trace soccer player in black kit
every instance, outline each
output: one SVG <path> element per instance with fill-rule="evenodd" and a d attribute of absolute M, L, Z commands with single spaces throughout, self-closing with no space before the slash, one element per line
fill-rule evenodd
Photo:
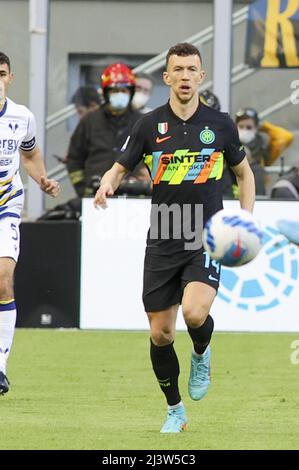
<path fill-rule="evenodd" d="M 161 430 L 162 433 L 178 433 L 186 428 L 187 418 L 178 387 L 179 363 L 174 347 L 175 327 L 178 308 L 181 303 L 184 318 L 193 346 L 191 357 L 191 368 L 188 387 L 190 397 L 194 400 L 201 400 L 207 392 L 210 382 L 210 343 L 214 322 L 209 312 L 218 289 L 220 270 L 218 263 L 209 259 L 198 240 L 190 243 L 190 234 L 194 233 L 196 239 L 198 212 L 202 213 L 201 226 L 215 213 L 222 209 L 222 191 L 221 182 L 224 159 L 235 173 L 239 188 L 241 208 L 252 212 L 255 198 L 254 177 L 248 163 L 244 150 L 239 141 L 237 129 L 228 114 L 214 110 L 199 102 L 198 89 L 204 78 L 200 53 L 196 47 L 187 43 L 181 43 L 169 49 L 166 60 L 166 70 L 163 75 L 164 81 L 170 88 L 170 98 L 168 103 L 143 116 L 135 125 L 131 134 L 124 144 L 122 156 L 103 177 L 94 201 L 95 206 L 105 208 L 107 196 L 113 195 L 127 171 L 131 171 L 143 159 L 150 173 L 153 183 L 151 226 L 148 236 L 144 265 L 143 302 L 150 324 L 150 356 L 154 372 L 168 405 L 166 420 Z M 162 225 L 169 218 L 169 237 L 165 236 Z M 179 224 L 177 214 L 182 214 Z M 190 226 L 186 234 L 187 221 Z"/>

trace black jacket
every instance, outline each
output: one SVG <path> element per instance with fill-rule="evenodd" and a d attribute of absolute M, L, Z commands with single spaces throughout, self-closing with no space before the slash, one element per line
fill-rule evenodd
<path fill-rule="evenodd" d="M 135 122 L 141 117 L 140 113 L 129 108 L 123 115 L 113 115 L 104 107 L 94 112 L 90 113 L 80 121 L 71 138 L 67 156 L 67 167 L 69 175 L 77 193 L 81 197 L 91 195 L 94 193 L 92 181 L 97 177 L 103 176 L 105 172 L 109 170 L 117 159 L 120 157 L 120 151 L 130 133 Z"/>

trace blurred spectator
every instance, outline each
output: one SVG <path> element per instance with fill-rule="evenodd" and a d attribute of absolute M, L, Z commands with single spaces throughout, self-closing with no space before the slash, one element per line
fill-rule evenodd
<path fill-rule="evenodd" d="M 248 160 L 255 177 L 256 191 L 256 195 L 266 195 L 265 186 L 265 173 L 264 166 L 270 159 L 269 136 L 265 133 L 259 131 L 259 118 L 256 110 L 252 108 L 245 108 L 239 110 L 236 114 L 236 123 L 238 128 L 240 141 L 244 146 Z"/>
<path fill-rule="evenodd" d="M 275 125 L 265 120 L 259 127 L 259 131 L 266 133 L 269 137 L 270 157 L 265 164 L 266 166 L 271 164 L 276 161 L 278 157 L 280 157 L 283 151 L 293 142 L 294 138 L 294 134 L 288 130 L 281 127 Z"/>
<path fill-rule="evenodd" d="M 205 90 L 205 91 L 200 92 L 199 97 L 201 102 L 206 105 L 218 111 L 220 111 L 221 107 L 220 102 L 217 96 L 209 90 Z"/>
<path fill-rule="evenodd" d="M 76 192 L 79 197 L 93 195 L 101 177 L 113 164 L 120 154 L 121 149 L 133 126 L 140 117 L 140 113 L 132 109 L 131 104 L 135 89 L 135 77 L 130 68 L 123 64 L 115 63 L 106 68 L 102 75 L 102 87 L 105 103 L 101 108 L 91 113 L 86 114 L 80 121 L 70 141 L 67 158 L 67 168 Z M 138 172 L 141 168 L 136 168 L 133 176 L 138 177 Z"/>
<path fill-rule="evenodd" d="M 96 111 L 100 108 L 101 102 L 101 98 L 99 93 L 94 87 L 88 86 L 82 86 L 77 89 L 73 96 L 71 101 L 75 106 L 80 119 L 90 112 Z"/>
<path fill-rule="evenodd" d="M 71 101 L 74 105 L 78 114 L 81 119 L 89 113 L 98 110 L 102 104 L 100 92 L 97 91 L 96 88 L 89 86 L 80 86 L 76 91 L 72 97 Z M 54 154 L 53 156 L 59 163 L 67 164 L 67 160 L 68 156 L 66 155 L 63 157 Z"/>
<path fill-rule="evenodd" d="M 152 111 L 152 108 L 146 106 L 152 94 L 154 83 L 153 77 L 148 74 L 140 72 L 136 74 L 136 84 L 135 93 L 132 101 L 132 105 L 135 110 L 137 110 L 143 114 Z"/>
<path fill-rule="evenodd" d="M 239 133 L 240 142 L 244 145 L 249 162 L 255 176 L 256 190 L 256 194 L 261 195 L 265 195 L 265 172 L 264 167 L 270 165 L 280 156 L 282 151 L 290 145 L 293 140 L 294 135 L 287 130 L 268 122 L 264 122 L 260 125 L 257 111 L 252 108 L 242 108 L 236 114 L 236 122 Z M 230 168 L 225 167 L 222 179 L 223 195 L 238 198 L 236 178 L 234 174 Z M 205 90 L 199 94 L 200 101 L 210 107 L 219 111 L 221 109 L 219 100 L 217 96 L 209 90 Z"/>
<path fill-rule="evenodd" d="M 271 198 L 280 199 L 299 199 L 299 167 L 292 167 L 287 173 L 283 174 L 273 186 L 271 190 Z"/>
<path fill-rule="evenodd" d="M 260 125 L 257 111 L 252 108 L 242 108 L 236 114 L 236 123 L 238 128 L 240 141 L 244 146 L 252 170 L 255 176 L 256 190 L 257 195 L 266 195 L 265 184 L 265 172 L 264 167 L 270 165 L 279 157 L 281 153 L 292 141 L 294 137 L 292 133 L 282 128 L 267 122 Z"/>

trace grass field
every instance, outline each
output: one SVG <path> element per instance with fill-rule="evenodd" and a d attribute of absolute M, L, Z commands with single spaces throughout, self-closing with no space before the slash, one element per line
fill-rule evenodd
<path fill-rule="evenodd" d="M 299 335 L 283 334 L 215 334 L 212 343 L 212 387 L 207 397 L 200 402 L 193 402 L 188 398 L 187 387 L 189 364 L 190 342 L 186 333 L 178 333 L 176 341 L 176 347 L 181 363 L 180 387 L 190 423 L 186 432 L 174 435 L 161 435 L 159 431 L 165 416 L 164 399 L 154 378 L 148 356 L 148 334 L 143 332 L 96 332 L 45 330 L 18 330 L 15 337 L 14 348 L 10 359 L 9 372 L 11 391 L 0 399 L 1 432 L 0 437 L 0 449 L 149 449 L 191 449 L 299 449 L 299 399 L 299 365 L 292 365 L 290 361 L 291 350 L 290 345 Z"/>

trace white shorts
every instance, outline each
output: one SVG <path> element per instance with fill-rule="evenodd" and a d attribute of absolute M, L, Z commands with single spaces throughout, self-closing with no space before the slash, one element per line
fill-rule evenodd
<path fill-rule="evenodd" d="M 9 217 L 0 218 L 0 257 L 8 257 L 12 258 L 17 262 L 19 254 L 20 246 L 20 235 L 19 230 L 20 218 Z"/>

